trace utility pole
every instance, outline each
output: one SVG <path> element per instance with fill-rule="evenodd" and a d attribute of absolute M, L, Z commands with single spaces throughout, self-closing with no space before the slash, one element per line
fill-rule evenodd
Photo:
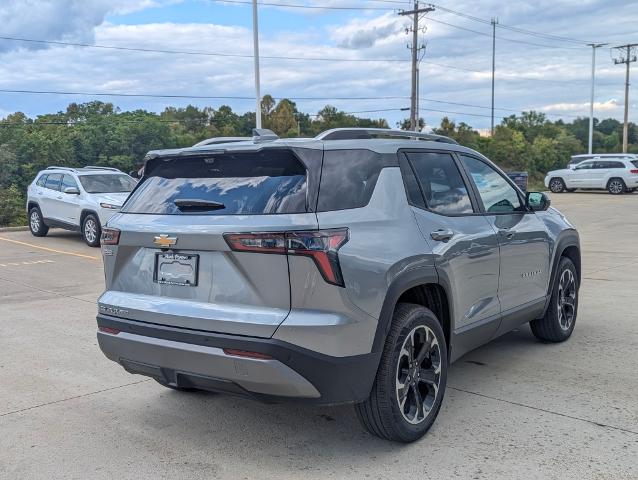
<path fill-rule="evenodd" d="M 254 54 L 254 77 L 255 83 L 256 105 L 256 128 L 259 129 L 262 127 L 261 110 L 260 84 L 259 57 L 259 45 L 257 0 L 253 0 L 253 32 Z"/>
<path fill-rule="evenodd" d="M 588 150 L 589 155 L 593 153 L 593 141 L 594 119 L 595 83 L 595 71 L 596 53 L 596 49 L 607 44 L 597 44 L 593 43 L 588 45 L 592 47 L 592 59 L 591 82 L 590 112 L 589 125 Z"/>
<path fill-rule="evenodd" d="M 423 47 L 418 45 L 419 17 L 420 14 L 427 14 L 435 9 L 432 7 L 427 7 L 419 8 L 419 4 L 418 0 L 415 0 L 413 10 L 407 11 L 400 11 L 399 16 L 413 16 L 413 25 L 411 29 L 412 35 L 412 45 L 407 47 L 411 49 L 412 57 L 411 99 L 410 120 L 410 130 L 415 131 L 418 129 L 417 107 L 417 94 L 418 72 L 418 53 Z M 410 28 L 405 31 L 410 33 Z"/>
<path fill-rule="evenodd" d="M 618 57 L 613 57 L 614 64 L 626 64 L 625 96 L 624 113 L 623 140 L 623 153 L 627 153 L 628 145 L 628 119 L 629 97 L 629 90 L 630 64 L 637 61 L 638 59 L 636 55 L 636 47 L 638 47 L 638 43 L 635 43 L 614 47 L 614 49 L 620 52 Z"/>
<path fill-rule="evenodd" d="M 492 18 L 491 21 L 493 33 L 492 38 L 492 70 L 491 93 L 491 135 L 494 136 L 494 119 L 495 97 L 495 58 L 496 36 L 496 26 L 498 22 L 498 18 Z"/>

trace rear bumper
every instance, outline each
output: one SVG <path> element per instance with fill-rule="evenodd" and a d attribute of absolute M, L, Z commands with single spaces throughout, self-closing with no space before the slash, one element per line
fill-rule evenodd
<path fill-rule="evenodd" d="M 305 349 L 279 340 L 218 334 L 122 319 L 102 314 L 97 317 L 98 326 L 116 329 L 121 332 L 116 335 L 98 332 L 98 341 L 101 349 L 108 358 L 118 363 L 131 373 L 146 375 L 177 386 L 224 392 L 255 398 L 262 401 L 275 402 L 295 400 L 319 404 L 332 404 L 362 401 L 369 395 L 379 362 L 379 354 L 360 355 L 349 357 L 332 357 Z M 227 355 L 223 350 L 227 348 L 262 353 L 273 358 L 265 360 Z"/>

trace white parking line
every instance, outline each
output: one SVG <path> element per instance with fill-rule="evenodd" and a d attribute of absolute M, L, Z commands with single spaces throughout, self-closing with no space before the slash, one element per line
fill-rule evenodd
<path fill-rule="evenodd" d="M 0 263 L 0 267 L 19 266 L 30 265 L 43 264 L 47 264 L 54 263 L 54 261 L 52 260 L 33 260 L 33 261 L 11 262 L 4 263 Z"/>

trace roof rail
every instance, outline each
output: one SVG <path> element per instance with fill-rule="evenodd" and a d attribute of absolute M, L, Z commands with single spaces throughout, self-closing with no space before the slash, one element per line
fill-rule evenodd
<path fill-rule="evenodd" d="M 268 129 L 258 129 L 256 128 L 252 130 L 253 136 L 253 143 L 261 143 L 273 141 L 279 139 L 279 136 L 272 131 Z"/>
<path fill-rule="evenodd" d="M 103 170 L 120 172 L 120 170 L 116 168 L 111 167 L 97 166 L 86 166 L 82 168 L 84 169 L 99 170 Z"/>
<path fill-rule="evenodd" d="M 335 140 L 358 139 L 387 138 L 391 137 L 430 141 L 453 144 L 459 144 L 455 140 L 444 136 L 433 134 L 418 132 L 393 129 L 375 128 L 335 128 L 321 133 L 315 137 L 318 140 Z"/>
<path fill-rule="evenodd" d="M 211 138 L 208 138 L 197 143 L 192 147 L 196 147 L 208 145 L 212 145 L 226 143 L 234 143 L 244 141 L 250 141 L 253 137 L 215 137 Z"/>
<path fill-rule="evenodd" d="M 71 167 L 54 166 L 50 166 L 45 169 L 46 170 L 62 170 L 75 172 L 78 169 Z"/>

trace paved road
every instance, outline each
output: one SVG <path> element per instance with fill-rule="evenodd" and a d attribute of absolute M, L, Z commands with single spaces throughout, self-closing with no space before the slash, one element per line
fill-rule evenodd
<path fill-rule="evenodd" d="M 614 479 L 638 478 L 638 320 L 635 314 L 638 295 L 637 194 L 617 197 L 604 194 L 578 193 L 556 196 L 553 201 L 580 228 L 584 252 L 584 277 L 578 321 L 573 337 L 562 345 L 544 345 L 534 340 L 527 325 L 461 358 L 451 369 L 444 406 L 434 427 L 422 441 L 407 446 L 388 443 L 363 433 L 349 407 L 317 408 L 289 405 L 263 405 L 247 400 L 203 393 L 187 394 L 170 391 L 143 377 L 129 375 L 101 355 L 95 340 L 95 302 L 104 285 L 99 250 L 86 247 L 77 235 L 53 229 L 47 238 L 34 238 L 27 232 L 0 233 L 0 479 L 36 478 L 154 478 L 312 479 L 407 478 L 432 479 L 467 478 L 487 479 L 534 478 Z"/>

